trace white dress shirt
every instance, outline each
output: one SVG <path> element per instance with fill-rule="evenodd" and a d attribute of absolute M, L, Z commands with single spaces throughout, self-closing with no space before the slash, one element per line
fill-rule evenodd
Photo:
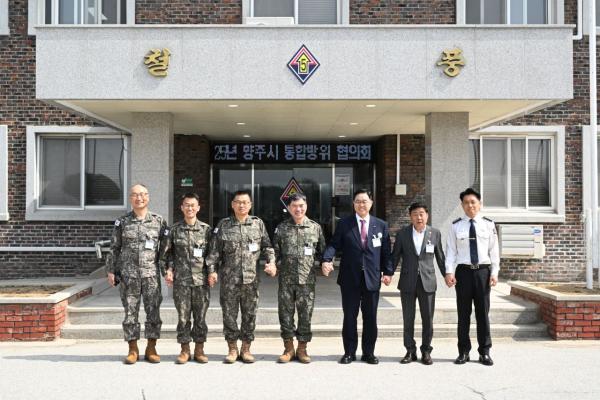
<path fill-rule="evenodd" d="M 470 218 L 465 215 L 451 225 L 447 239 L 446 254 L 446 273 L 454 273 L 457 265 L 462 264 L 471 264 L 469 238 Z M 497 232 L 493 221 L 484 218 L 479 214 L 473 218 L 477 237 L 477 248 L 479 264 L 489 264 L 491 269 L 491 275 L 497 277 L 500 266 L 499 248 Z"/>
<path fill-rule="evenodd" d="M 357 214 L 355 213 L 356 218 L 359 230 L 359 237 L 361 233 L 361 220 L 365 219 L 365 229 L 367 229 L 367 234 L 368 232 L 368 228 L 370 220 L 370 214 L 366 214 L 368 215 L 364 218 L 362 218 Z M 368 239 L 368 234 L 367 236 L 367 241 Z"/>
<path fill-rule="evenodd" d="M 425 234 L 426 229 L 425 228 L 419 233 L 413 226 L 412 231 L 412 235 L 415 248 L 417 254 L 420 254 Z"/>

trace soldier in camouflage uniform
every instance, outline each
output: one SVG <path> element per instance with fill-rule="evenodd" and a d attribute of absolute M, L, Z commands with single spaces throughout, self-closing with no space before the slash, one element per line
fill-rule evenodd
<path fill-rule="evenodd" d="M 234 195 L 231 205 L 234 212 L 233 216 L 221 220 L 215 228 L 212 235 L 209 255 L 206 260 L 207 268 L 212 269 L 219 265 L 220 293 L 220 301 L 223 313 L 224 335 L 229 347 L 229 351 L 224 361 L 228 363 L 234 363 L 240 355 L 242 360 L 247 363 L 254 362 L 254 358 L 250 352 L 250 346 L 254 338 L 255 323 L 259 297 L 257 269 L 261 252 L 267 261 L 265 272 L 275 275 L 274 254 L 268 234 L 262 220 L 257 217 L 248 215 L 251 208 L 251 197 L 249 191 L 238 191 Z M 242 315 L 241 331 L 238 327 L 237 316 L 240 308 Z M 240 338 L 242 342 L 242 349 L 238 354 L 237 342 Z M 216 279 L 216 274 L 210 274 L 209 278 Z"/>
<path fill-rule="evenodd" d="M 115 221 L 111 240 L 110 253 L 107 259 L 107 273 L 109 283 L 114 286 L 119 283 L 115 281 L 115 276 L 120 277 L 120 294 L 125 313 L 123 322 L 124 338 L 129 344 L 129 351 L 124 363 L 133 364 L 140 358 L 137 343 L 140 337 L 140 325 L 138 321 L 140 302 L 143 298 L 146 315 L 145 330 L 145 336 L 148 340 L 144 358 L 151 363 L 160 363 L 160 358 L 156 352 L 156 341 L 160 336 L 161 322 L 159 308 L 162 301 L 159 267 L 159 249 L 162 244 L 163 235 L 167 225 L 165 220 L 159 215 L 149 212 L 148 208 L 149 196 L 147 188 L 143 185 L 137 184 L 130 189 L 130 200 L 133 210 Z"/>
<path fill-rule="evenodd" d="M 168 286 L 174 286 L 173 295 L 175 306 L 178 313 L 177 340 L 181 345 L 181 351 L 176 361 L 179 364 L 185 364 L 190 359 L 191 355 L 189 343 L 192 339 L 195 343 L 194 360 L 201 363 L 206 363 L 208 359 L 204 352 L 204 345 L 207 335 L 206 313 L 209 306 L 210 294 L 209 286 L 215 285 L 213 281 L 209 282 L 207 275 L 215 269 L 207 270 L 204 264 L 204 259 L 208 251 L 211 230 L 209 225 L 198 220 L 197 215 L 200 209 L 198 194 L 188 193 L 182 197 L 181 210 L 185 219 L 173 225 L 166 233 L 165 245 L 161 250 L 161 265 L 167 265 L 166 280 Z M 192 314 L 194 319 L 193 329 L 191 329 L 191 318 Z"/>
<path fill-rule="evenodd" d="M 281 334 L 284 344 L 284 351 L 278 361 L 285 364 L 290 361 L 296 356 L 301 363 L 309 363 L 310 359 L 306 351 L 307 342 L 312 340 L 311 319 L 314 306 L 316 276 L 315 267 L 315 261 L 320 261 L 321 255 L 325 248 L 325 240 L 320 225 L 306 217 L 306 198 L 303 194 L 295 193 L 288 198 L 288 208 L 291 217 L 279 224 L 275 231 L 274 242 L 274 249 L 276 257 L 277 272 L 279 275 L 278 306 Z M 296 307 L 298 311 L 298 330 L 294 325 L 294 315 Z M 295 335 L 298 341 L 298 346 L 295 352 L 293 341 Z"/>

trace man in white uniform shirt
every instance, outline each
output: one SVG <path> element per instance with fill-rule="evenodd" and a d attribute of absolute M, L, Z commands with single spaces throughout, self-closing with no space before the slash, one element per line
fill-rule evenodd
<path fill-rule="evenodd" d="M 497 232 L 493 221 L 480 215 L 481 203 L 481 195 L 471 187 L 459 194 L 465 215 L 452 222 L 447 239 L 446 254 L 446 285 L 456 287 L 458 322 L 458 345 L 459 355 L 455 361 L 456 364 L 464 364 L 470 360 L 469 355 L 471 348 L 471 343 L 469 335 L 471 313 L 474 303 L 477 328 L 479 362 L 488 366 L 494 365 L 489 353 L 492 344 L 490 333 L 489 315 L 490 301 L 490 289 L 497 284 L 500 261 Z"/>

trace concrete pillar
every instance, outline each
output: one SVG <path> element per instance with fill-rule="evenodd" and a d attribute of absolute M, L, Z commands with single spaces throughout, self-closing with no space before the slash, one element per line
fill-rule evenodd
<path fill-rule="evenodd" d="M 431 224 L 441 230 L 445 237 L 449 225 L 456 217 L 461 216 L 463 212 L 460 206 L 459 193 L 469 186 L 468 113 L 431 113 L 426 118 L 425 149 L 425 168 L 426 196 L 430 209 L 430 218 Z"/>
<path fill-rule="evenodd" d="M 430 208 L 430 224 L 440 230 L 442 234 L 442 242 L 445 250 L 447 233 L 453 220 L 463 214 L 459 196 L 460 192 L 469 186 L 468 113 L 431 113 L 426 118 L 425 149 L 425 166 L 426 200 Z M 456 295 L 454 289 L 448 289 L 440 275 L 435 274 L 438 278 L 437 298 L 452 298 Z"/>
<path fill-rule="evenodd" d="M 149 209 L 153 212 L 161 215 L 168 220 L 170 225 L 173 221 L 172 208 L 173 196 L 173 179 L 174 167 L 173 150 L 174 146 L 173 117 L 171 113 L 133 113 L 134 126 L 131 144 L 131 184 L 144 183 L 148 188 L 150 195 Z"/>

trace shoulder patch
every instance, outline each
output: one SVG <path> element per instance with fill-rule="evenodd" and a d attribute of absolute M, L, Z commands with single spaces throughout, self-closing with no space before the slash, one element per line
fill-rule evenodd
<path fill-rule="evenodd" d="M 217 234 L 219 230 L 219 227 L 215 227 L 213 231 L 214 234 Z"/>
<path fill-rule="evenodd" d="M 459 220 L 460 222 L 462 218 L 460 217 L 456 219 L 451 223 L 454 224 L 455 224 L 459 222 Z"/>
<path fill-rule="evenodd" d="M 278 229 L 280 228 L 277 227 L 274 232 L 275 234 L 278 233 Z"/>
<path fill-rule="evenodd" d="M 120 219 L 116 219 L 118 220 L 115 220 L 114 225 L 116 226 L 120 226 L 121 222 Z"/>
<path fill-rule="evenodd" d="M 164 232 L 164 236 L 169 236 L 170 230 L 171 229 L 165 229 Z"/>

